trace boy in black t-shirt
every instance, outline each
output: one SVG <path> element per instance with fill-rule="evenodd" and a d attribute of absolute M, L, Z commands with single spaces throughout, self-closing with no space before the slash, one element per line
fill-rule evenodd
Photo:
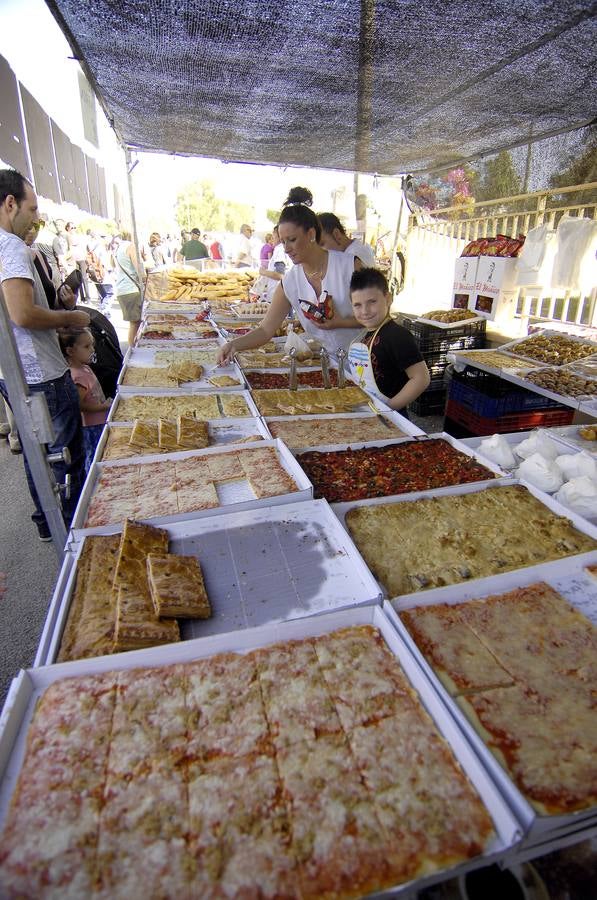
<path fill-rule="evenodd" d="M 350 284 L 350 291 L 354 317 L 366 330 L 351 345 L 349 356 L 353 370 L 363 378 L 362 385 L 383 397 L 388 406 L 395 410 L 403 410 L 419 396 L 430 384 L 430 376 L 427 366 L 411 333 L 389 317 L 391 299 L 386 278 L 381 271 L 373 268 L 365 268 L 354 272 Z M 367 368 L 366 354 L 371 361 Z"/>

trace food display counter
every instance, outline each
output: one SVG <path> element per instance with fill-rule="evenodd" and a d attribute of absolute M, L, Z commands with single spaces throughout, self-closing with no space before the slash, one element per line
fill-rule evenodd
<path fill-rule="evenodd" d="M 0 862 L 0 895 L 23 892 L 22 847 L 40 897 L 50 896 L 52 881 L 76 869 L 84 896 L 129 896 L 142 885 L 170 896 L 268 893 L 352 897 L 376 892 L 412 896 L 414 891 L 495 861 L 506 865 L 596 833 L 597 811 L 593 795 L 565 811 L 539 813 L 475 727 L 405 623 L 406 611 L 466 604 L 511 591 L 513 612 L 523 610 L 515 595 L 541 581 L 582 618 L 584 634 L 594 641 L 597 622 L 597 527 L 484 457 L 477 442 L 462 442 L 446 434 L 429 435 L 348 380 L 345 387 L 322 388 L 319 358 L 302 367 L 298 390 L 290 390 L 282 340 L 257 354 L 242 354 L 225 370 L 215 370 L 216 350 L 233 326 L 252 328 L 260 319 L 246 297 L 246 283 L 178 270 L 161 272 L 161 285 L 146 302 L 141 340 L 127 354 L 116 397 L 77 511 L 33 668 L 15 678 L 0 720 L 0 827 L 8 822 Z M 160 618 L 163 584 L 155 575 L 160 566 L 197 575 L 206 597 L 206 614 Z M 519 343 L 503 352 L 504 370 L 479 359 L 484 371 L 525 385 L 524 374 L 546 366 Z M 361 499 L 328 504 L 315 463 L 331 470 L 330 495 L 371 471 Z M 63 760 L 65 776 L 40 800 L 46 771 L 37 751 L 42 728 L 50 752 Z M 202 376 L 177 387 L 150 383 L 177 362 L 203 366 Z M 573 453 L 579 437 L 574 427 L 554 429 L 554 440 Z M 396 467 L 405 475 L 405 486 L 390 494 L 377 485 Z M 82 817 L 72 804 L 71 779 L 80 796 L 93 796 Z M 548 753 L 558 756 L 557 733 L 547 736 Z M 466 342 L 456 364 L 473 365 Z M 222 374 L 240 382 L 244 389 L 216 382 Z M 413 515 L 396 525 L 396 506 Z M 23 838 L 34 831 L 41 851 Z M 48 820 L 61 843 L 46 837 Z"/>

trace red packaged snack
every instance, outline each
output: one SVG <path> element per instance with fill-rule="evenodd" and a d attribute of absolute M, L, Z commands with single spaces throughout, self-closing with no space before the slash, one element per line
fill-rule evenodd
<path fill-rule="evenodd" d="M 333 317 L 333 301 L 331 296 L 325 291 L 318 303 L 314 303 L 304 300 L 299 301 L 300 307 L 306 317 L 317 324 L 318 324 Z"/>

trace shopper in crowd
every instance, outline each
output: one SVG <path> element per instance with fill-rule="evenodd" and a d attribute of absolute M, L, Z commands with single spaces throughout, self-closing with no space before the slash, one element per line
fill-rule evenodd
<path fill-rule="evenodd" d="M 306 332 L 317 339 L 332 354 L 341 348 L 346 350 L 360 330 L 359 324 L 353 316 L 349 290 L 350 279 L 355 268 L 360 268 L 360 262 L 351 256 L 335 251 L 328 251 L 320 246 L 321 227 L 318 219 L 310 207 L 312 203 L 311 191 L 298 187 L 291 190 L 285 203 L 278 223 L 279 237 L 294 266 L 284 276 L 274 293 L 269 311 L 258 327 L 250 333 L 225 344 L 218 353 L 218 364 L 226 364 L 237 351 L 259 347 L 271 339 L 291 311 L 295 313 Z"/>
<path fill-rule="evenodd" d="M 184 242 L 181 249 L 181 253 L 185 261 L 209 258 L 209 254 L 205 245 L 201 240 L 200 228 L 193 228 L 190 233 L 190 239 Z"/>
<path fill-rule="evenodd" d="M 85 472 L 89 471 L 112 401 L 104 395 L 101 385 L 89 364 L 95 352 L 95 343 L 90 328 L 72 329 L 60 334 L 60 344 L 69 367 L 72 379 L 78 391 L 83 429 L 85 458 Z"/>
<path fill-rule="evenodd" d="M 217 260 L 224 260 L 225 256 L 223 246 L 219 239 L 217 235 L 213 235 L 213 240 L 210 246 L 210 254 L 212 259 Z"/>
<path fill-rule="evenodd" d="M 68 238 L 67 238 L 64 221 L 58 218 L 54 223 L 56 235 L 52 243 L 52 251 L 62 279 L 66 278 L 67 275 L 73 266 L 70 255 Z"/>
<path fill-rule="evenodd" d="M 415 340 L 410 332 L 390 318 L 391 297 L 386 279 L 382 272 L 374 268 L 365 268 L 353 273 L 350 283 L 350 292 L 354 316 L 363 327 L 363 331 L 352 342 L 349 349 L 349 364 L 355 379 L 360 386 L 378 396 L 393 409 L 406 414 L 407 405 L 417 399 L 430 384 L 430 374 Z"/>
<path fill-rule="evenodd" d="M 375 256 L 372 248 L 359 240 L 351 239 L 347 234 L 344 226 L 335 214 L 327 212 L 318 214 L 322 230 L 320 244 L 328 250 L 336 250 L 357 257 L 365 267 L 373 267 L 375 263 Z"/>
<path fill-rule="evenodd" d="M 81 278 L 81 299 L 85 302 L 89 302 L 90 296 L 89 281 L 87 271 L 87 239 L 83 235 L 79 233 L 74 223 L 69 221 L 66 226 L 66 233 L 69 246 L 70 255 L 74 263 L 74 267 L 79 271 Z"/>
<path fill-rule="evenodd" d="M 267 279 L 267 286 L 263 300 L 267 302 L 271 302 L 276 288 L 279 282 L 281 282 L 284 275 L 292 266 L 292 262 L 286 253 L 279 237 L 278 225 L 275 225 L 272 235 L 272 241 L 273 251 L 267 266 L 261 266 L 259 270 L 259 275 Z"/>
<path fill-rule="evenodd" d="M 89 328 L 95 341 L 95 358 L 91 366 L 106 395 L 114 397 L 117 387 L 117 382 L 123 362 L 123 358 L 116 330 L 102 313 L 90 306 L 80 308 L 90 316 Z M 34 264 L 40 278 L 50 309 L 74 310 L 77 301 L 77 297 L 68 284 L 60 283 L 60 276 L 53 259 L 42 246 L 35 242 L 39 227 L 39 223 L 35 221 L 25 237 L 25 243 L 31 248 Z"/>
<path fill-rule="evenodd" d="M 11 453 L 16 454 L 22 453 L 22 448 L 15 420 L 10 407 L 3 397 L 0 397 L 0 438 L 4 438 L 7 440 L 9 447 Z"/>
<path fill-rule="evenodd" d="M 30 393 L 41 393 L 45 396 L 54 431 L 54 439 L 48 448 L 50 453 L 60 454 L 65 446 L 70 452 L 70 463 L 56 462 L 53 467 L 57 482 L 63 484 L 68 473 L 71 478 L 70 497 L 63 497 L 63 513 L 66 526 L 70 527 L 84 478 L 84 453 L 78 394 L 61 351 L 56 330 L 68 327 L 86 327 L 89 323 L 89 315 L 81 310 L 57 311 L 49 308 L 43 287 L 24 239 L 34 221 L 39 221 L 37 198 L 32 185 L 16 170 L 4 169 L 0 171 L 0 273 L 7 310 L 12 323 L 16 345 Z M 25 467 L 29 489 L 36 509 L 32 517 L 42 541 L 52 539 L 26 457 Z M 9 399 L 4 381 L 0 379 L 0 391 L 5 399 Z"/>
<path fill-rule="evenodd" d="M 266 267 L 273 253 L 274 248 L 273 239 L 273 233 L 266 233 L 263 244 L 261 247 L 259 257 L 261 266 Z"/>
<path fill-rule="evenodd" d="M 143 278 L 135 248 L 132 241 L 130 232 L 123 230 L 120 234 L 120 240 L 114 255 L 116 267 L 116 275 L 115 290 L 117 299 L 122 311 L 124 321 L 129 322 L 128 335 L 128 342 L 131 346 L 134 342 L 140 325 L 142 306 L 142 290 Z"/>
<path fill-rule="evenodd" d="M 242 224 L 240 231 L 240 236 L 238 246 L 238 251 L 236 261 L 236 266 L 246 268 L 252 266 L 252 251 L 251 238 L 253 233 L 251 227 L 246 224 Z"/>
<path fill-rule="evenodd" d="M 159 233 L 155 232 L 150 235 L 148 244 L 143 246 L 141 250 L 141 255 L 146 273 L 152 270 L 158 266 L 165 265 L 167 261 L 167 248 L 163 245 L 161 237 Z"/>

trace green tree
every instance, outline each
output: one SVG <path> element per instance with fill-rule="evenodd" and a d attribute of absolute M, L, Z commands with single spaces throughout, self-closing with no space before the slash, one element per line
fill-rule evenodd
<path fill-rule="evenodd" d="M 200 181 L 188 185 L 178 194 L 175 206 L 175 217 L 181 228 L 188 230 L 196 227 L 203 231 L 238 231 L 243 223 L 251 223 L 254 217 L 254 208 L 246 204 L 236 203 L 218 198 L 210 181 Z"/>
<path fill-rule="evenodd" d="M 566 169 L 552 176 L 549 183 L 553 187 L 562 187 L 597 182 L 597 129 L 591 129 L 587 135 L 586 146 L 582 153 L 568 154 L 566 161 Z M 570 201 L 576 203 L 595 202 L 597 191 L 594 189 L 568 195 Z"/>
<path fill-rule="evenodd" d="M 520 179 L 515 170 L 510 152 L 504 149 L 493 158 L 486 161 L 476 195 L 476 200 L 490 200 L 520 194 L 521 186 Z"/>
<path fill-rule="evenodd" d="M 266 212 L 267 219 L 275 226 L 277 225 L 279 220 L 280 214 L 280 209 L 267 209 Z"/>

